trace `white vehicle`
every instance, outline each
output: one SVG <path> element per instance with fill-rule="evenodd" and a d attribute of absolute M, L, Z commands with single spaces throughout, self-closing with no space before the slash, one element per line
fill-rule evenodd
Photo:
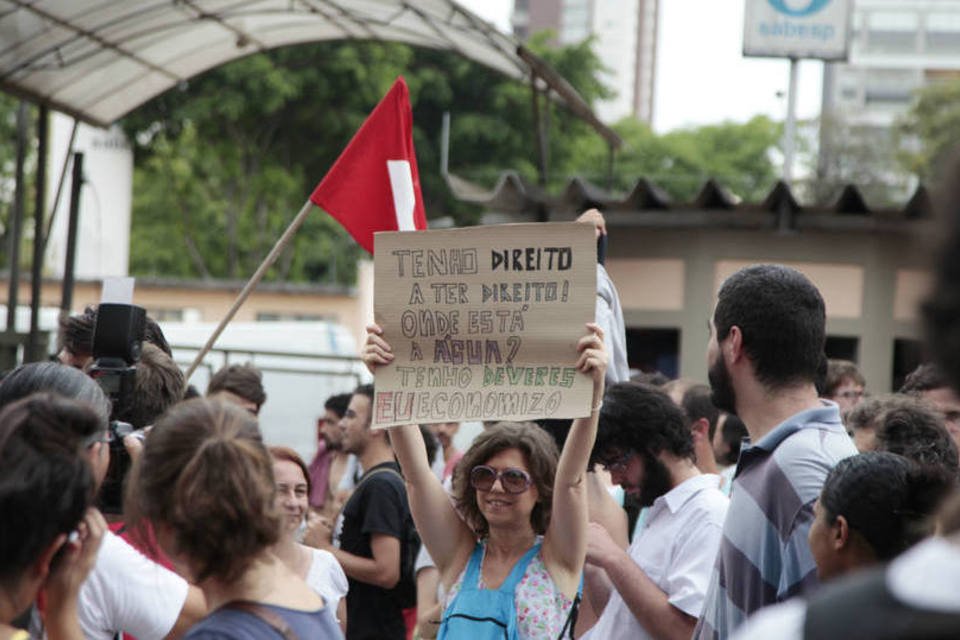
<path fill-rule="evenodd" d="M 260 412 L 261 429 L 268 444 L 291 446 L 309 463 L 316 449 L 317 419 L 323 415 L 323 403 L 330 395 L 352 391 L 359 383 L 373 381 L 359 359 L 357 346 L 350 331 L 337 323 L 319 321 L 315 322 L 265 322 L 233 323 L 229 324 L 189 381 L 201 395 L 205 393 L 210 376 L 225 365 L 249 362 L 262 371 L 267 400 Z M 211 323 L 178 323 L 162 322 L 161 327 L 172 349 L 175 361 L 186 371 L 217 325 Z"/>

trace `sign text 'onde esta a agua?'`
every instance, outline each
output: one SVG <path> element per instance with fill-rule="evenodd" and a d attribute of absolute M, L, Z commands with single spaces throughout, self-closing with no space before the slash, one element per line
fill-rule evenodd
<path fill-rule="evenodd" d="M 576 341 L 583 332 L 583 323 L 592 319 L 595 294 L 595 247 L 590 226 L 558 222 L 554 224 L 494 226 L 401 234 L 377 234 L 375 273 L 375 315 L 394 351 L 394 363 L 377 371 L 374 424 L 380 426 L 410 422 L 503 419 L 519 420 L 580 415 L 589 404 L 590 381 L 575 372 Z"/>

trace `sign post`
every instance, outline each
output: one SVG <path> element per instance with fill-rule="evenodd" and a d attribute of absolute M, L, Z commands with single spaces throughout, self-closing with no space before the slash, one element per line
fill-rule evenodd
<path fill-rule="evenodd" d="M 377 367 L 373 408 L 373 426 L 472 420 L 531 420 L 544 417 L 573 418 L 589 415 L 592 396 L 592 379 L 576 370 L 576 345 L 595 313 L 596 285 L 596 246 L 593 226 L 578 223 L 542 223 L 501 225 L 411 233 L 385 232 L 375 234 L 375 319 L 396 357 L 390 365 Z"/>
<path fill-rule="evenodd" d="M 790 76 L 787 100 L 788 107 L 784 130 L 784 154 L 783 179 L 790 185 L 792 177 L 796 122 L 796 90 L 799 58 L 820 59 L 826 61 L 845 61 L 848 56 L 848 40 L 851 6 L 851 0 L 746 0 L 743 45 L 743 55 L 750 57 L 782 57 L 790 59 Z"/>

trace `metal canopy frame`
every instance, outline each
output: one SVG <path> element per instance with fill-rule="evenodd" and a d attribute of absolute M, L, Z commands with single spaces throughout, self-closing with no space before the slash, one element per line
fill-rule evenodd
<path fill-rule="evenodd" d="M 542 89 L 555 93 L 559 101 L 588 122 L 613 146 L 619 146 L 621 140 L 593 115 L 585 101 L 554 71 L 531 55 L 514 39 L 451 0 L 0 0 L 0 89 L 50 107 L 94 125 L 107 126 L 154 97 L 211 68 L 251 54 L 293 44 L 341 39 L 393 41 L 451 51 L 522 82 L 534 76 Z"/>

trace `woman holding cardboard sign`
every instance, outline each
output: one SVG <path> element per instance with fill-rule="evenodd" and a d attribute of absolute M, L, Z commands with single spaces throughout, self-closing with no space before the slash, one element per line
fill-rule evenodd
<path fill-rule="evenodd" d="M 596 434 L 598 415 L 604 391 L 604 375 L 607 363 L 601 328 L 588 322 L 588 332 L 578 341 L 577 369 L 593 379 L 593 407 L 589 417 L 575 420 L 560 456 L 552 439 L 541 429 L 503 422 L 482 433 L 462 458 L 453 480 L 453 503 L 430 468 L 420 431 L 414 424 L 391 429 L 393 447 L 404 474 L 414 519 L 423 541 L 437 565 L 447 595 L 438 638 L 556 638 L 569 632 L 571 639 L 586 548 L 587 516 L 585 472 Z M 394 360 L 391 348 L 377 325 L 370 325 L 362 357 L 371 371 Z"/>

